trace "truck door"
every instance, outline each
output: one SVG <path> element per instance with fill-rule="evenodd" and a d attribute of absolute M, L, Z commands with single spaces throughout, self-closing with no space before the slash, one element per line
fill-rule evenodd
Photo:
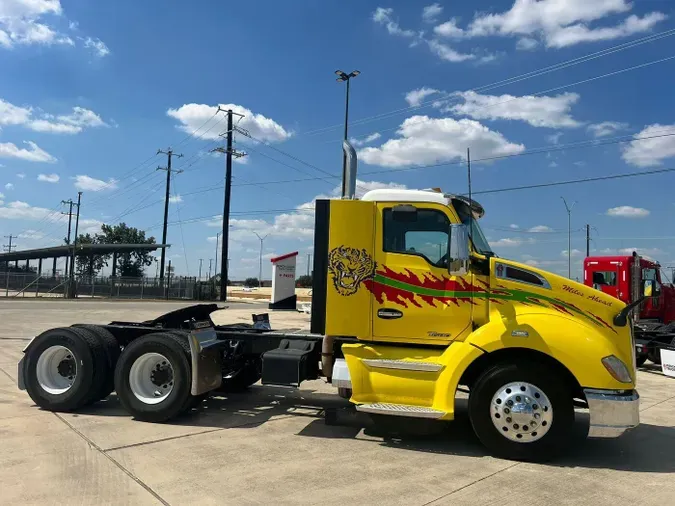
<path fill-rule="evenodd" d="M 447 267 L 447 253 L 452 210 L 439 204 L 419 203 L 405 206 L 413 211 L 408 218 L 399 219 L 400 213 L 394 211 L 395 203 L 379 203 L 377 209 L 375 243 L 374 250 L 376 265 L 376 274 L 369 286 L 374 298 L 372 306 L 373 337 L 404 341 L 447 342 L 454 340 L 470 328 L 472 303 L 466 292 L 467 279 L 449 275 Z"/>

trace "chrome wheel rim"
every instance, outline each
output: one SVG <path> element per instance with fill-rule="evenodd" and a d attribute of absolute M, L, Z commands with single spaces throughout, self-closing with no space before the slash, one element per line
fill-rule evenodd
<path fill-rule="evenodd" d="M 532 384 L 525 382 L 512 382 L 498 389 L 491 402 L 490 409 L 490 416 L 495 427 L 502 436 L 514 442 L 521 443 L 529 443 L 539 440 L 545 436 L 551 428 L 553 421 L 553 408 L 550 401 L 543 390 Z"/>
<path fill-rule="evenodd" d="M 77 376 L 77 362 L 74 355 L 71 350 L 63 346 L 55 345 L 44 350 L 39 357 L 36 366 L 36 375 L 38 383 L 43 390 L 52 395 L 59 395 L 68 391 L 72 386 Z"/>
<path fill-rule="evenodd" d="M 169 360 L 163 354 L 154 353 L 146 353 L 138 357 L 131 366 L 129 374 L 129 385 L 132 392 L 137 399 L 146 404 L 157 404 L 163 401 L 170 395 L 173 390 L 174 382 L 174 371 Z"/>

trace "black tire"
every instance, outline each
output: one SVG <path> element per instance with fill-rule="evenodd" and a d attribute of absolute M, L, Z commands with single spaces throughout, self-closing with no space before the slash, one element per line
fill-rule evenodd
<path fill-rule="evenodd" d="M 96 402 L 105 398 L 113 392 L 114 388 L 114 373 L 117 362 L 121 353 L 121 349 L 117 340 L 110 331 L 100 326 L 84 324 L 77 324 L 72 327 L 84 329 L 96 336 L 105 351 L 107 359 L 107 371 L 105 375 L 105 379 L 101 386 L 101 390 L 95 395 L 91 402 Z"/>
<path fill-rule="evenodd" d="M 30 345 L 24 357 L 24 380 L 28 394 L 35 403 L 42 408 L 52 411 L 72 411 L 92 402 L 102 389 L 108 373 L 107 366 L 107 358 L 104 348 L 98 339 L 87 330 L 72 328 L 58 328 L 47 331 L 38 336 Z M 40 357 L 45 351 L 54 346 L 63 346 L 73 353 L 77 369 L 72 386 L 65 393 L 53 394 L 48 392 L 39 384 L 36 369 Z"/>
<path fill-rule="evenodd" d="M 497 364 L 484 372 L 478 379 L 471 391 L 469 399 L 469 415 L 474 431 L 481 442 L 496 456 L 514 460 L 540 462 L 549 460 L 566 448 L 573 434 L 574 422 L 574 409 L 572 395 L 564 385 L 563 379 L 552 374 L 550 369 L 538 365 L 517 362 Z M 527 382 L 541 390 L 549 399 L 554 417 L 547 433 L 539 439 L 525 443 L 517 442 L 507 438 L 495 425 L 492 420 L 493 412 L 492 400 L 494 395 L 508 383 Z M 507 428 L 512 431 L 515 426 Z"/>
<path fill-rule="evenodd" d="M 165 422 L 177 416 L 189 408 L 192 398 L 190 394 L 191 378 L 190 348 L 185 335 L 181 336 L 171 332 L 163 332 L 149 334 L 138 339 L 126 346 L 119 359 L 115 372 L 115 388 L 119 399 L 124 408 L 139 420 L 151 422 Z M 129 382 L 129 376 L 132 365 L 141 355 L 152 352 L 159 353 L 165 356 L 170 363 L 173 370 L 173 389 L 166 399 L 156 404 L 146 403 L 137 398 L 131 389 Z"/>

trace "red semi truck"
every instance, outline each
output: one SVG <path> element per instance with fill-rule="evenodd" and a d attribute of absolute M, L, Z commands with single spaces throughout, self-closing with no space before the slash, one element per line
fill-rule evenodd
<path fill-rule="evenodd" d="M 675 287 L 671 284 L 662 284 L 660 263 L 642 258 L 635 252 L 629 256 L 597 256 L 587 257 L 584 262 L 584 284 L 619 299 L 628 305 L 642 297 L 642 287 L 645 281 L 651 282 L 652 286 L 660 288 L 660 296 L 646 299 L 633 313 L 634 327 L 636 335 L 636 344 L 637 364 L 641 365 L 648 359 L 655 363 L 661 364 L 659 348 L 675 346 Z"/>

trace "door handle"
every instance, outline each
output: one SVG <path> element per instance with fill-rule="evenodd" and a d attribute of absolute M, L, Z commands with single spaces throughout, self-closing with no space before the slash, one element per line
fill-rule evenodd
<path fill-rule="evenodd" d="M 403 317 L 403 312 L 395 309 L 384 308 L 378 310 L 377 314 L 378 318 L 390 320 L 391 319 L 397 319 Z"/>

